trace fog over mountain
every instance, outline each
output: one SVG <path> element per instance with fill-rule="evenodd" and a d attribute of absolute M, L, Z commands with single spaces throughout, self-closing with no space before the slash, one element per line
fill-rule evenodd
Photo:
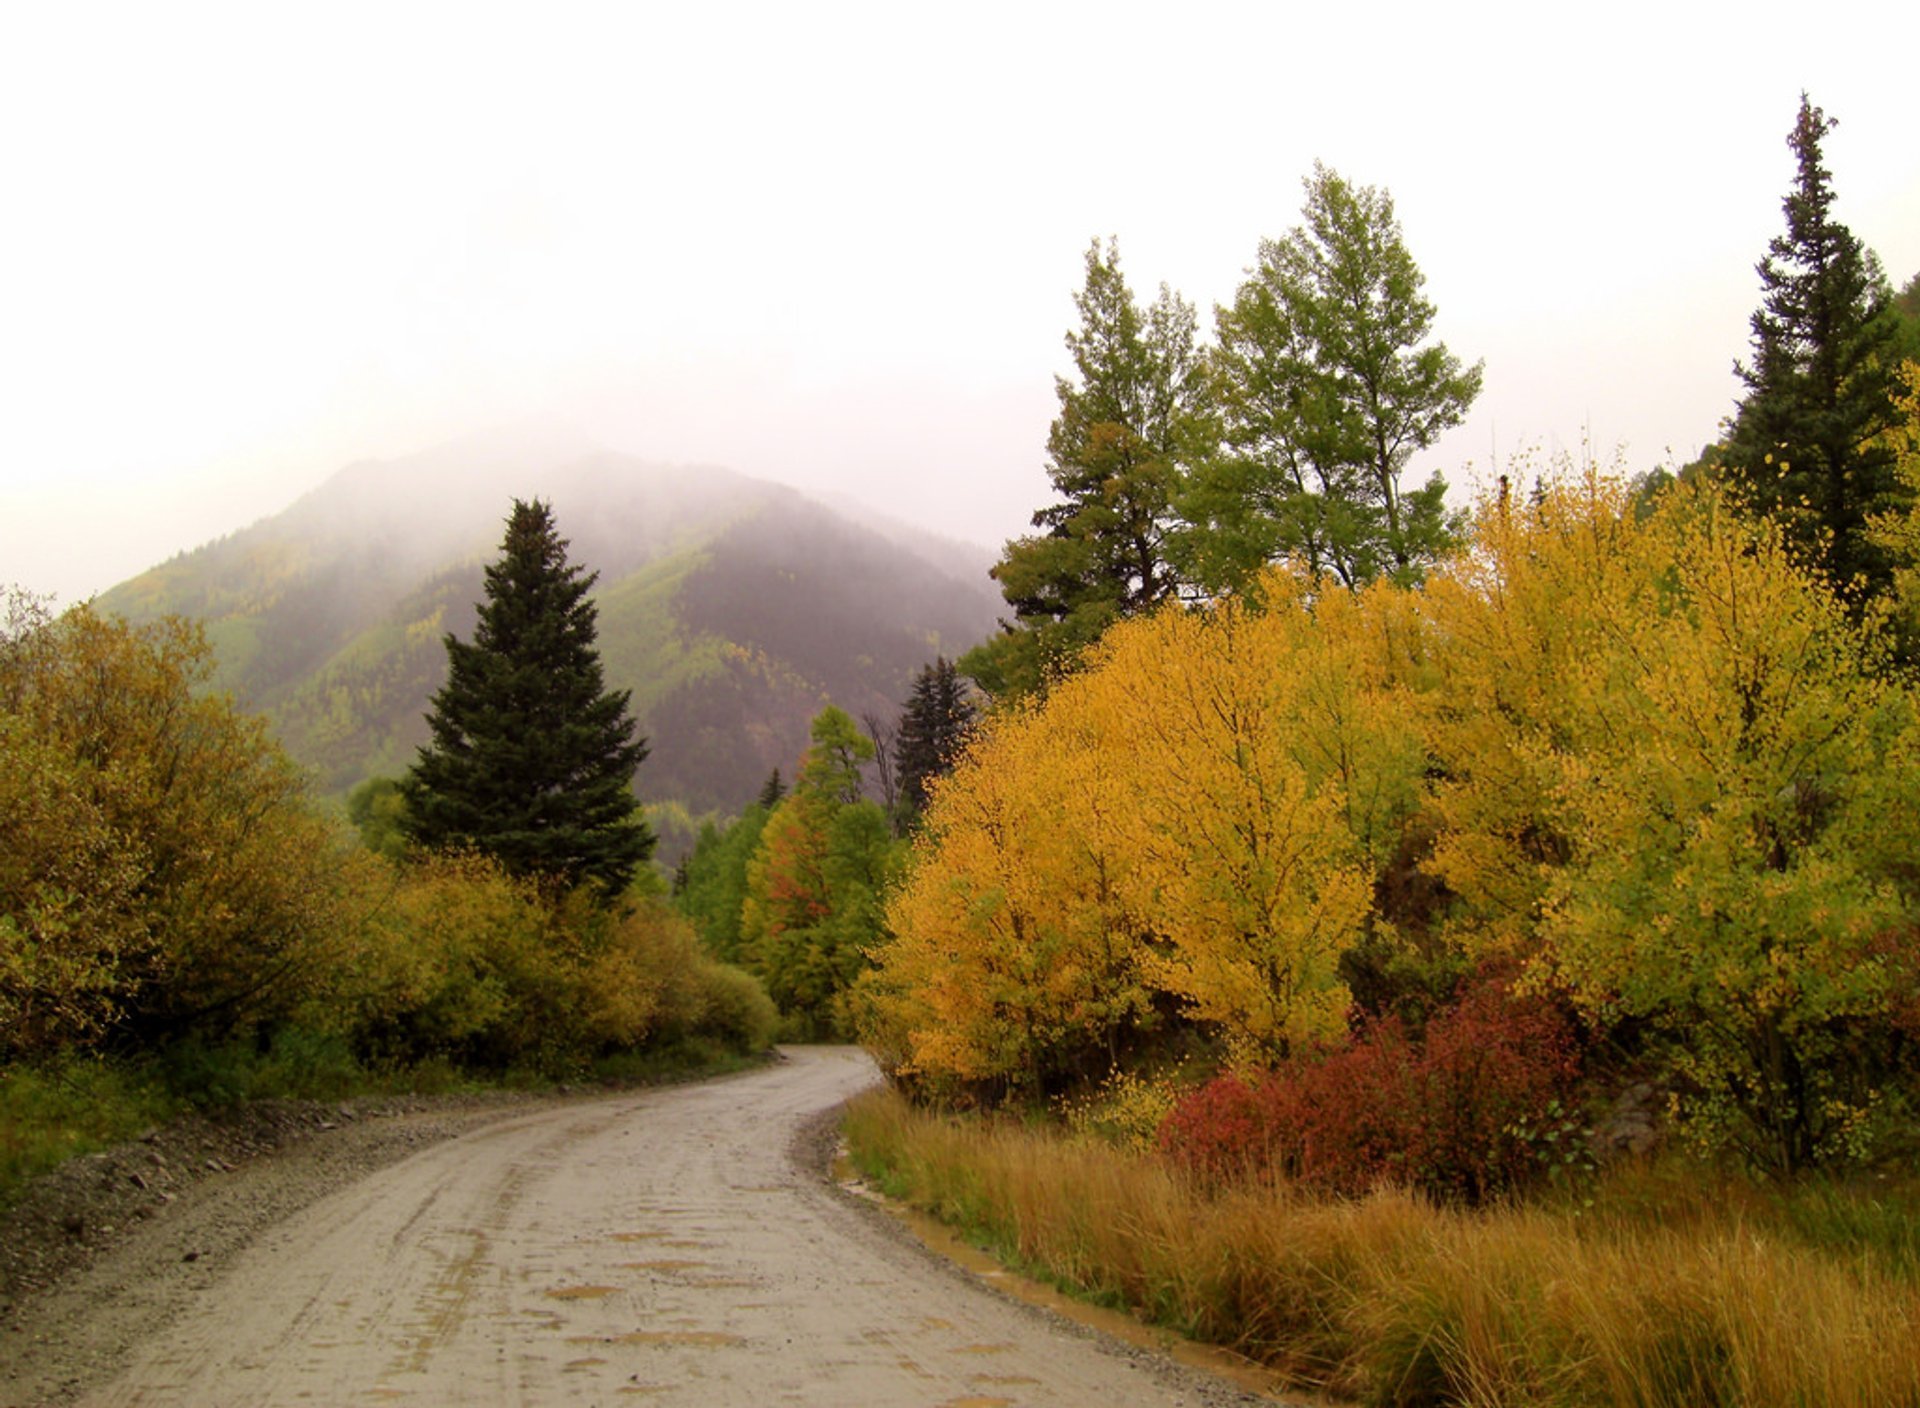
<path fill-rule="evenodd" d="M 985 571 L 994 554 L 895 523 L 872 509 L 827 505 L 788 488 L 709 466 L 647 464 L 547 430 L 520 430 L 461 441 L 408 458 L 350 464 L 283 512 L 179 556 L 105 593 L 100 607 L 138 619 L 174 612 L 203 621 L 218 657 L 216 681 L 245 708 L 264 712 L 294 757 L 314 772 L 316 790 L 337 797 L 368 776 L 403 772 L 426 737 L 424 712 L 445 674 L 444 633 L 470 638 L 485 564 L 495 556 L 512 498 L 544 497 L 552 506 L 574 562 L 598 573 L 599 641 L 610 687 L 626 688 L 652 751 L 636 782 L 644 801 L 682 803 L 693 812 L 737 810 L 776 766 L 791 776 L 813 715 L 828 702 L 892 721 L 919 666 L 963 650 L 992 631 L 1003 606 Z"/>

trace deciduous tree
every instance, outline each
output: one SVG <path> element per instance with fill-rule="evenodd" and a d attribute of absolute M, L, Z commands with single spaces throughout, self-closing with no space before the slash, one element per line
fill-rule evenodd
<path fill-rule="evenodd" d="M 1208 358 L 1221 432 L 1220 451 L 1200 462 L 1180 503 L 1185 527 L 1175 550 L 1189 575 L 1210 588 L 1239 587 L 1268 562 L 1285 560 L 1356 586 L 1383 574 L 1410 582 L 1449 547 L 1458 532 L 1443 503 L 1445 485 L 1437 473 L 1413 490 L 1401 484 L 1410 459 L 1463 419 L 1481 384 L 1481 366 L 1467 367 L 1431 334 L 1436 309 L 1421 291 L 1425 280 L 1406 247 L 1390 196 L 1379 188 L 1356 186 L 1318 163 L 1306 183 L 1305 221 L 1282 240 L 1263 240 L 1257 263 L 1230 306 L 1216 308 L 1217 345 Z"/>
<path fill-rule="evenodd" d="M 846 712 L 829 705 L 811 723 L 811 742 L 793 790 L 769 815 L 748 868 L 740 918 L 740 953 L 745 964 L 762 979 L 777 1005 L 809 1031 L 842 1036 L 849 1033 L 842 997 L 866 965 L 866 950 L 880 934 L 880 899 L 897 856 L 890 826 L 881 808 L 861 795 L 861 769 L 872 757 L 873 745 Z"/>

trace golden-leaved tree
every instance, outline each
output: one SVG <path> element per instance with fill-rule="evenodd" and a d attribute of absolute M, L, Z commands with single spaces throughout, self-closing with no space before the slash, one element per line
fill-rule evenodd
<path fill-rule="evenodd" d="M 257 721 L 205 690 L 212 663 L 199 628 L 172 619 L 135 627 L 82 605 L 52 619 L 21 611 L 0 642 L 0 749 L 5 753 L 5 861 L 0 868 L 0 1002 L 17 1017 L 15 1042 L 84 1037 L 117 1019 L 151 1035 L 193 1030 L 216 1036 L 292 1010 L 327 987 L 352 941 L 358 870 L 365 863 L 305 801 L 302 778 Z"/>
<path fill-rule="evenodd" d="M 1410 667 L 1403 594 L 1385 586 L 1363 598 L 1316 601 L 1308 583 L 1279 572 L 1263 581 L 1259 606 L 1228 598 L 1204 611 L 1173 608 L 1114 627 L 1074 676 L 1057 682 L 1045 701 L 994 715 L 951 777 L 936 788 L 908 877 L 888 908 L 890 937 L 865 988 L 868 1035 L 889 1062 L 922 1077 L 1040 1088 L 1065 1077 L 1098 1077 L 1170 1019 L 1214 1032 L 1236 1059 L 1255 1064 L 1342 1032 L 1349 996 L 1336 968 L 1368 921 L 1373 870 L 1419 795 L 1420 735 L 1393 701 Z"/>
<path fill-rule="evenodd" d="M 1795 563 L 1774 529 L 1734 514 L 1714 486 L 1673 488 L 1650 514 L 1637 513 L 1623 486 L 1592 476 L 1547 488 L 1533 504 L 1484 506 L 1471 553 L 1430 585 L 1427 606 L 1444 659 L 1442 686 L 1427 699 L 1443 826 L 1434 866 L 1463 901 L 1454 932 L 1467 947 L 1517 949 L 1566 986 L 1597 1019 L 1640 1018 L 1670 1033 L 1703 1127 L 1742 1145 L 1752 1161 L 1786 1173 L 1842 1151 L 1872 1115 L 1875 1063 L 1863 1055 L 1896 987 L 1912 978 L 1900 935 L 1910 932 L 1920 827 L 1909 801 L 1920 781 L 1920 742 L 1910 693 L 1884 677 L 1882 643 Z"/>

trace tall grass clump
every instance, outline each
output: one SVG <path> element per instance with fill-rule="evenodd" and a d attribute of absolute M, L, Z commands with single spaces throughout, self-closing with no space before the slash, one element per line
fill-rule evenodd
<path fill-rule="evenodd" d="M 1911 1225 L 1890 1211 L 1855 1244 L 1835 1233 L 1845 1216 L 1764 1197 L 1701 1198 L 1670 1226 L 1647 1214 L 1635 1173 L 1600 1181 L 1579 1204 L 1442 1206 L 1391 1185 L 1357 1197 L 1336 1197 L 1273 1178 L 1212 1189 L 1156 1158 L 1001 1122 L 919 1112 L 891 1093 L 866 1097 L 850 1110 L 846 1130 L 857 1162 L 893 1194 L 955 1225 L 1027 1269 L 1097 1299 L 1125 1304 L 1158 1321 L 1265 1361 L 1302 1383 L 1380 1405 L 1563 1405 L 1920 1408 L 1920 1288 L 1888 1253 Z M 1853 1194 L 1821 1194 L 1838 1206 Z"/>

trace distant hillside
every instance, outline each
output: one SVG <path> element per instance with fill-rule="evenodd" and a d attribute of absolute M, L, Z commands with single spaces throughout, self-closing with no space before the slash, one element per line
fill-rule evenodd
<path fill-rule="evenodd" d="M 203 620 L 219 656 L 218 682 L 245 707 L 264 712 L 323 793 L 341 794 L 367 776 L 404 771 L 426 736 L 423 715 L 446 670 L 442 635 L 471 636 L 483 564 L 493 558 L 512 497 L 546 497 L 578 563 L 599 571 L 600 644 L 610 686 L 627 688 L 652 751 L 637 780 L 643 800 L 683 802 L 692 812 L 739 809 L 776 765 L 789 774 L 806 745 L 807 723 L 825 702 L 893 718 L 915 670 L 938 654 L 955 655 L 993 630 L 1001 604 L 984 572 L 987 552 L 838 512 L 795 491 L 714 468 L 664 467 L 534 436 L 494 436 L 399 460 L 351 465 L 281 514 L 181 556 L 106 593 L 101 607 L 136 618 L 175 612 Z"/>

